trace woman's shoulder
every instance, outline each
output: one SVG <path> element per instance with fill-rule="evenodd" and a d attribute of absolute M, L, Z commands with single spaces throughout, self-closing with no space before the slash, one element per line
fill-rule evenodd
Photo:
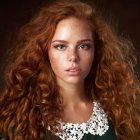
<path fill-rule="evenodd" d="M 112 125 L 110 121 L 109 123 L 109 128 L 106 132 L 106 133 L 101 136 L 99 135 L 94 135 L 90 133 L 84 135 L 84 137 L 80 140 L 117 140 L 117 137 L 114 130 Z"/>

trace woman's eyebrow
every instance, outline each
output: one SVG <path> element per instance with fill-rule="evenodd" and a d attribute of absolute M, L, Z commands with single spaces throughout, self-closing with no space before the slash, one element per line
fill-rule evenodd
<path fill-rule="evenodd" d="M 84 40 L 80 40 L 76 43 L 79 44 L 85 42 L 93 42 L 93 40 L 89 39 L 82 39 Z"/>
<path fill-rule="evenodd" d="M 55 40 L 50 43 L 53 43 L 57 42 L 64 43 L 68 44 L 68 41 L 64 40 Z"/>
<path fill-rule="evenodd" d="M 78 40 L 77 43 L 78 44 L 85 42 L 93 42 L 93 40 L 89 39 L 81 39 L 83 40 Z M 64 40 L 55 40 L 50 43 L 55 43 L 56 42 L 68 44 L 68 41 Z"/>

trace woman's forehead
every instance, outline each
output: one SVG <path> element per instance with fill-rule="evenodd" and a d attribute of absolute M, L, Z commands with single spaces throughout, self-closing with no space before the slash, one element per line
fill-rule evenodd
<path fill-rule="evenodd" d="M 87 39 L 91 39 L 92 41 L 92 31 L 87 22 L 83 20 L 75 18 L 76 17 L 73 17 L 69 18 L 62 20 L 57 24 L 56 29 L 54 35 L 52 39 L 52 41 L 56 40 L 60 40 L 75 39 L 81 40 L 82 38 L 82 40 Z"/>

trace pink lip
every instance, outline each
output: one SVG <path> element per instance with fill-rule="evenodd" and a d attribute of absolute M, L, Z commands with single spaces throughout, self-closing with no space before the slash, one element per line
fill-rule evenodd
<path fill-rule="evenodd" d="M 80 73 L 80 68 L 78 67 L 73 67 L 69 68 L 65 70 L 68 74 L 68 75 L 73 76 L 79 75 Z"/>
<path fill-rule="evenodd" d="M 65 70 L 68 71 L 77 71 L 81 69 L 78 67 L 71 67 Z"/>

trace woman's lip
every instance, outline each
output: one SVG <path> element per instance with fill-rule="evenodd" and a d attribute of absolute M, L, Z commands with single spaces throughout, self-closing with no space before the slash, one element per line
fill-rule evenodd
<path fill-rule="evenodd" d="M 75 68 L 73 69 L 65 70 L 68 71 L 75 72 L 80 70 L 76 68 Z"/>
<path fill-rule="evenodd" d="M 68 69 L 70 70 L 66 70 L 67 74 L 70 76 L 75 76 L 80 74 L 80 69 Z"/>
<path fill-rule="evenodd" d="M 78 70 L 74 69 L 73 70 L 69 70 L 67 71 L 73 72 L 80 71 Z"/>
<path fill-rule="evenodd" d="M 73 67 L 66 69 L 66 71 L 79 71 L 81 69 L 78 67 Z"/>

